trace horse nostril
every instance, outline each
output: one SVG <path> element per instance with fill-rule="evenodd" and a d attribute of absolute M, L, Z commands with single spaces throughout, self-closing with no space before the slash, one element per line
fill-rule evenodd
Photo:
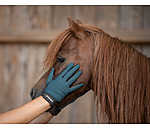
<path fill-rule="evenodd" d="M 32 99 L 34 99 L 35 93 L 35 89 L 33 87 L 30 92 L 30 95 Z"/>

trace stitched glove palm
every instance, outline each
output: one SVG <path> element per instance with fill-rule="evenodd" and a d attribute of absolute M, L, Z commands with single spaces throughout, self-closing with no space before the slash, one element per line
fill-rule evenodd
<path fill-rule="evenodd" d="M 78 89 L 84 85 L 83 83 L 82 85 L 82 83 L 75 86 L 71 86 L 70 88 L 70 86 L 81 74 L 83 72 L 79 71 L 74 75 L 73 74 L 78 70 L 80 66 L 78 65 L 74 66 L 73 62 L 72 64 L 71 62 L 65 69 L 53 79 L 52 79 L 54 71 L 54 68 L 52 68 L 52 69 L 47 80 L 46 85 L 47 83 L 47 87 L 44 92 L 44 93 L 48 93 L 55 101 L 59 102 L 67 95 L 71 92 L 77 89 Z"/>

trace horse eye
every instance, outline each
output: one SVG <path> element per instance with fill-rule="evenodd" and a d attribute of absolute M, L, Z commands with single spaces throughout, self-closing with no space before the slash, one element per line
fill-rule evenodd
<path fill-rule="evenodd" d="M 58 57 L 57 60 L 61 63 L 63 63 L 65 60 L 66 59 L 62 57 Z"/>

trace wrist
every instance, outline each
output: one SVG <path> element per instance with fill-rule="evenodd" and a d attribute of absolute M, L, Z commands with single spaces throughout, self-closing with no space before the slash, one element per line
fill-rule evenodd
<path fill-rule="evenodd" d="M 45 92 L 44 92 L 42 96 L 45 100 L 46 101 L 50 104 L 51 107 L 54 107 L 57 103 L 57 102 L 49 93 Z"/>
<path fill-rule="evenodd" d="M 51 115 L 55 116 L 59 114 L 61 110 L 61 108 L 60 110 L 57 106 L 53 106 L 55 107 L 52 107 L 45 112 L 49 112 Z"/>
<path fill-rule="evenodd" d="M 41 96 L 38 98 L 40 98 L 45 107 L 49 109 L 51 107 L 49 103 Z"/>

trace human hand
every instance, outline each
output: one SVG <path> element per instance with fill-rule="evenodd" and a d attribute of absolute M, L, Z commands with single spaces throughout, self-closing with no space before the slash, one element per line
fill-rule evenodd
<path fill-rule="evenodd" d="M 78 78 L 82 73 L 83 72 L 79 71 L 74 75 L 73 74 L 78 70 L 80 66 L 78 65 L 74 66 L 73 62 L 72 64 L 71 62 L 67 67 L 63 69 L 63 71 L 59 74 L 53 79 L 52 79 L 54 71 L 54 69 L 53 67 L 50 73 L 46 83 L 47 85 L 47 87 L 44 92 L 43 97 L 49 102 L 52 107 L 56 105 L 57 102 L 59 102 L 67 95 L 71 92 L 76 90 L 77 89 L 78 89 L 84 85 L 83 83 L 73 86 L 70 85 L 74 82 L 74 81 L 78 79 Z"/>

